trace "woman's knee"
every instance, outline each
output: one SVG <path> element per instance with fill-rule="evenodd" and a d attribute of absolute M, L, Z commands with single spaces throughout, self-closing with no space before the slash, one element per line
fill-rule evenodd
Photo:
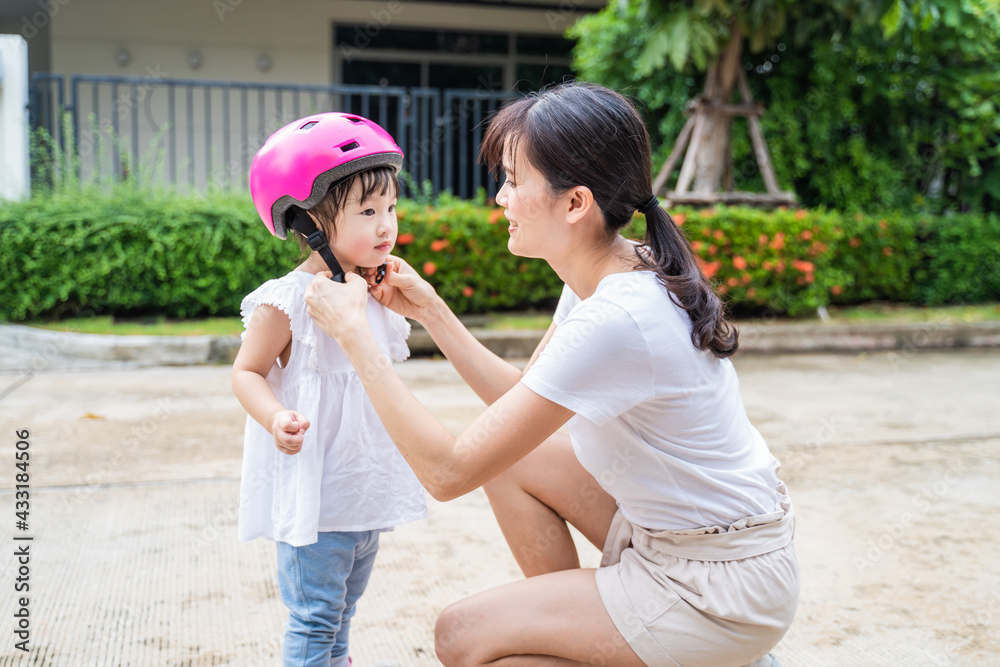
<path fill-rule="evenodd" d="M 446 607 L 438 617 L 435 627 L 435 649 L 438 658 L 445 667 L 462 667 L 482 664 L 477 661 L 476 650 L 480 645 L 475 638 L 477 631 L 477 624 L 482 624 L 482 618 L 474 612 L 472 604 L 467 600 L 461 600 Z"/>

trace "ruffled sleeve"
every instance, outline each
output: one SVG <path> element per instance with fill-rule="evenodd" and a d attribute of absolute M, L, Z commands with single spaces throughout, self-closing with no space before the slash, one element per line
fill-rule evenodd
<path fill-rule="evenodd" d="M 310 366 L 315 369 L 317 365 L 316 342 L 314 327 L 311 326 L 304 299 L 305 287 L 308 284 L 293 273 L 280 278 L 269 280 L 244 298 L 241 304 L 241 312 L 244 328 L 241 337 L 245 339 L 246 331 L 254 312 L 260 305 L 270 305 L 280 310 L 289 317 L 293 339 L 298 344 L 304 346 L 308 351 L 307 359 Z M 308 274 L 303 274 L 308 278 Z"/>
<path fill-rule="evenodd" d="M 410 355 L 410 351 L 406 342 L 411 332 L 411 325 L 404 317 L 386 308 L 385 311 L 389 338 L 388 343 L 390 360 L 394 362 L 401 362 L 406 360 Z"/>

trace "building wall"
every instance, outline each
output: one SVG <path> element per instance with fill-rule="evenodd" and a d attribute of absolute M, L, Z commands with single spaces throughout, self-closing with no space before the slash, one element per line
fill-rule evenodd
<path fill-rule="evenodd" d="M 546 0 L 552 9 L 510 9 L 465 3 L 433 4 L 408 1 L 301 0 L 67 0 L 51 21 L 51 71 L 67 74 L 79 73 L 317 84 L 337 83 L 332 42 L 332 27 L 335 22 L 364 24 L 373 31 L 382 26 L 529 32 L 560 35 L 584 11 L 596 9 L 605 3 L 591 0 Z M 262 73 L 256 63 L 263 53 L 273 62 L 270 70 Z M 189 53 L 199 51 L 204 63 L 196 70 L 189 63 Z M 129 64 L 118 65 L 115 53 L 126 48 L 131 56 Z"/>

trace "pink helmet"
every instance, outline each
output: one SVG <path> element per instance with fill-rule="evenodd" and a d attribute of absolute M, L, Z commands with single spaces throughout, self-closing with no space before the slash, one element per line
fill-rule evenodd
<path fill-rule="evenodd" d="M 402 166 L 403 152 L 384 129 L 372 121 L 354 114 L 330 112 L 311 115 L 292 122 L 273 133 L 256 154 L 250 167 L 249 180 L 251 194 L 256 210 L 271 233 L 281 239 L 286 238 L 286 215 L 291 207 L 312 208 L 324 198 L 332 184 L 355 173 L 380 166 L 391 166 L 398 172 Z"/>

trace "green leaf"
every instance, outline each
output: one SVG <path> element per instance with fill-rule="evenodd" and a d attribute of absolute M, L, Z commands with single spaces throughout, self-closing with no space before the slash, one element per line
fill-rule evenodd
<path fill-rule="evenodd" d="M 891 38 L 900 29 L 903 16 L 906 10 L 903 0 L 895 0 L 881 19 L 881 25 L 883 33 L 887 38 Z"/>

